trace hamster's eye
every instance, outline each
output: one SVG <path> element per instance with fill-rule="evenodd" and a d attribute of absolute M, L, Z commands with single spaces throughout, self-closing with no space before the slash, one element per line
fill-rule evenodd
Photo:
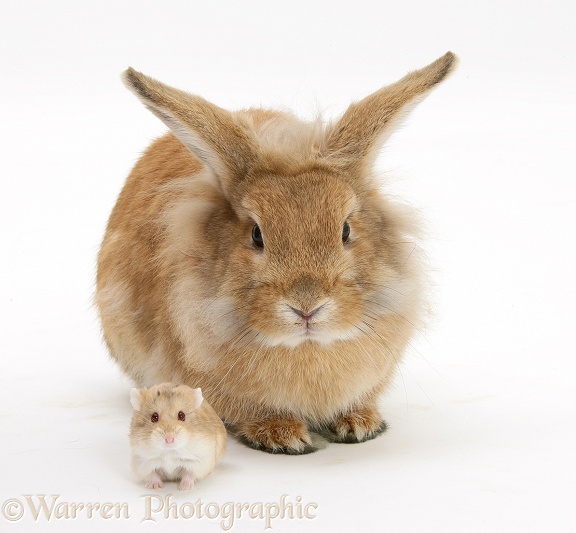
<path fill-rule="evenodd" d="M 178 420 L 181 421 L 185 421 L 186 417 L 184 412 L 180 411 L 178 413 Z"/>
<path fill-rule="evenodd" d="M 263 248 L 264 247 L 264 243 L 261 231 L 258 225 L 259 224 L 255 224 L 252 230 L 252 239 L 255 246 L 259 248 Z"/>
<path fill-rule="evenodd" d="M 350 226 L 348 222 L 346 221 L 344 224 L 342 234 L 342 239 L 343 243 L 345 243 L 349 240 L 350 232 Z"/>
<path fill-rule="evenodd" d="M 151 420 L 153 423 L 157 423 L 159 419 L 159 417 L 158 413 L 154 412 L 151 416 Z"/>

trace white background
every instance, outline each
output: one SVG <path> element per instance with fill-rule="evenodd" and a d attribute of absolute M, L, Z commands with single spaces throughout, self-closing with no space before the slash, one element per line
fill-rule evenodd
<path fill-rule="evenodd" d="M 27 505 L 22 520 L 11 524 L 0 514 L 0 531 L 58 531 L 153 530 L 221 531 L 220 520 L 157 518 L 143 525 L 145 488 L 138 484 L 128 467 L 129 383 L 107 357 L 91 302 L 97 251 L 110 210 L 128 172 L 143 148 L 165 129 L 122 85 L 118 76 L 128 65 L 230 109 L 256 105 L 289 107 L 307 119 L 320 110 L 328 118 L 338 116 L 349 103 L 452 50 L 462 58 L 458 72 L 418 107 L 387 145 L 378 164 L 393 180 L 392 188 L 420 208 L 429 228 L 428 251 L 437 282 L 435 325 L 415 342 L 381 407 L 391 428 L 383 437 L 361 445 L 334 445 L 306 457 L 273 456 L 245 448 L 231 440 L 224 462 L 190 494 L 181 495 L 172 484 L 159 494 L 181 502 L 277 502 L 284 493 L 291 502 L 317 503 L 315 520 L 275 519 L 272 531 L 509 532 L 576 531 L 576 443 L 575 242 L 575 3 L 568 1 L 334 1 L 100 1 L 96 2 L 0 0 L 0 280 L 0 352 L 2 368 L 0 375 L 0 502 L 8 515 L 10 499 L 39 494 L 58 495 L 63 503 L 128 503 L 131 519 L 34 519 Z M 265 531 L 263 520 L 245 518 L 235 523 L 232 531 Z"/>

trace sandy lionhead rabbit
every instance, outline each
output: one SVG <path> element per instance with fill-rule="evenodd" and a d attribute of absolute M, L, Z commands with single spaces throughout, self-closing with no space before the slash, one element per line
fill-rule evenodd
<path fill-rule="evenodd" d="M 340 119 L 328 124 L 304 123 L 288 113 L 259 109 L 229 112 L 197 96 L 170 87 L 129 68 L 124 75 L 125 84 L 172 130 L 148 147 L 129 176 L 113 210 L 99 254 L 96 298 L 104 333 L 111 355 L 140 387 L 169 381 L 199 387 L 221 418 L 249 445 L 269 452 L 297 454 L 317 450 L 315 432 L 334 442 L 361 442 L 375 437 L 386 428 L 377 407 L 378 396 L 388 384 L 423 309 L 421 266 L 414 244 L 413 214 L 389 200 L 371 169 L 382 143 L 400 119 L 453 69 L 456 59 L 452 53 L 351 105 Z"/>

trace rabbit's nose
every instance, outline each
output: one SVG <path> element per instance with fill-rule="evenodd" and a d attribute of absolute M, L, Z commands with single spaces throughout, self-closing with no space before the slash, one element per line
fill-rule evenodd
<path fill-rule="evenodd" d="M 308 312 L 304 312 L 303 310 L 295 308 L 291 306 L 289 306 L 292 311 L 307 322 L 323 307 L 321 306 L 320 306 Z"/>
<path fill-rule="evenodd" d="M 327 294 L 320 281 L 310 276 L 302 276 L 293 283 L 286 296 L 285 302 L 292 312 L 308 324 L 316 314 L 322 309 L 329 299 Z"/>

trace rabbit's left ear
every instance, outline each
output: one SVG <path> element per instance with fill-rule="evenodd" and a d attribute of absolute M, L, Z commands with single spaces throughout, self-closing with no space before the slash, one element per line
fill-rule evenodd
<path fill-rule="evenodd" d="M 381 146 L 397 124 L 403 118 L 439 83 L 452 71 L 457 63 L 457 58 L 451 51 L 426 67 L 410 73 L 396 83 L 385 87 L 349 107 L 339 121 L 334 124 L 328 134 L 324 155 L 330 159 L 337 165 L 348 171 L 370 168 Z"/>
<path fill-rule="evenodd" d="M 256 162 L 258 150 L 257 143 L 248 130 L 229 112 L 209 102 L 201 97 L 174 88 L 164 84 L 129 67 L 123 74 L 123 80 L 127 87 L 133 91 L 147 107 L 151 111 L 163 121 L 189 150 L 215 173 L 226 195 L 236 180 L 241 179 Z"/>

